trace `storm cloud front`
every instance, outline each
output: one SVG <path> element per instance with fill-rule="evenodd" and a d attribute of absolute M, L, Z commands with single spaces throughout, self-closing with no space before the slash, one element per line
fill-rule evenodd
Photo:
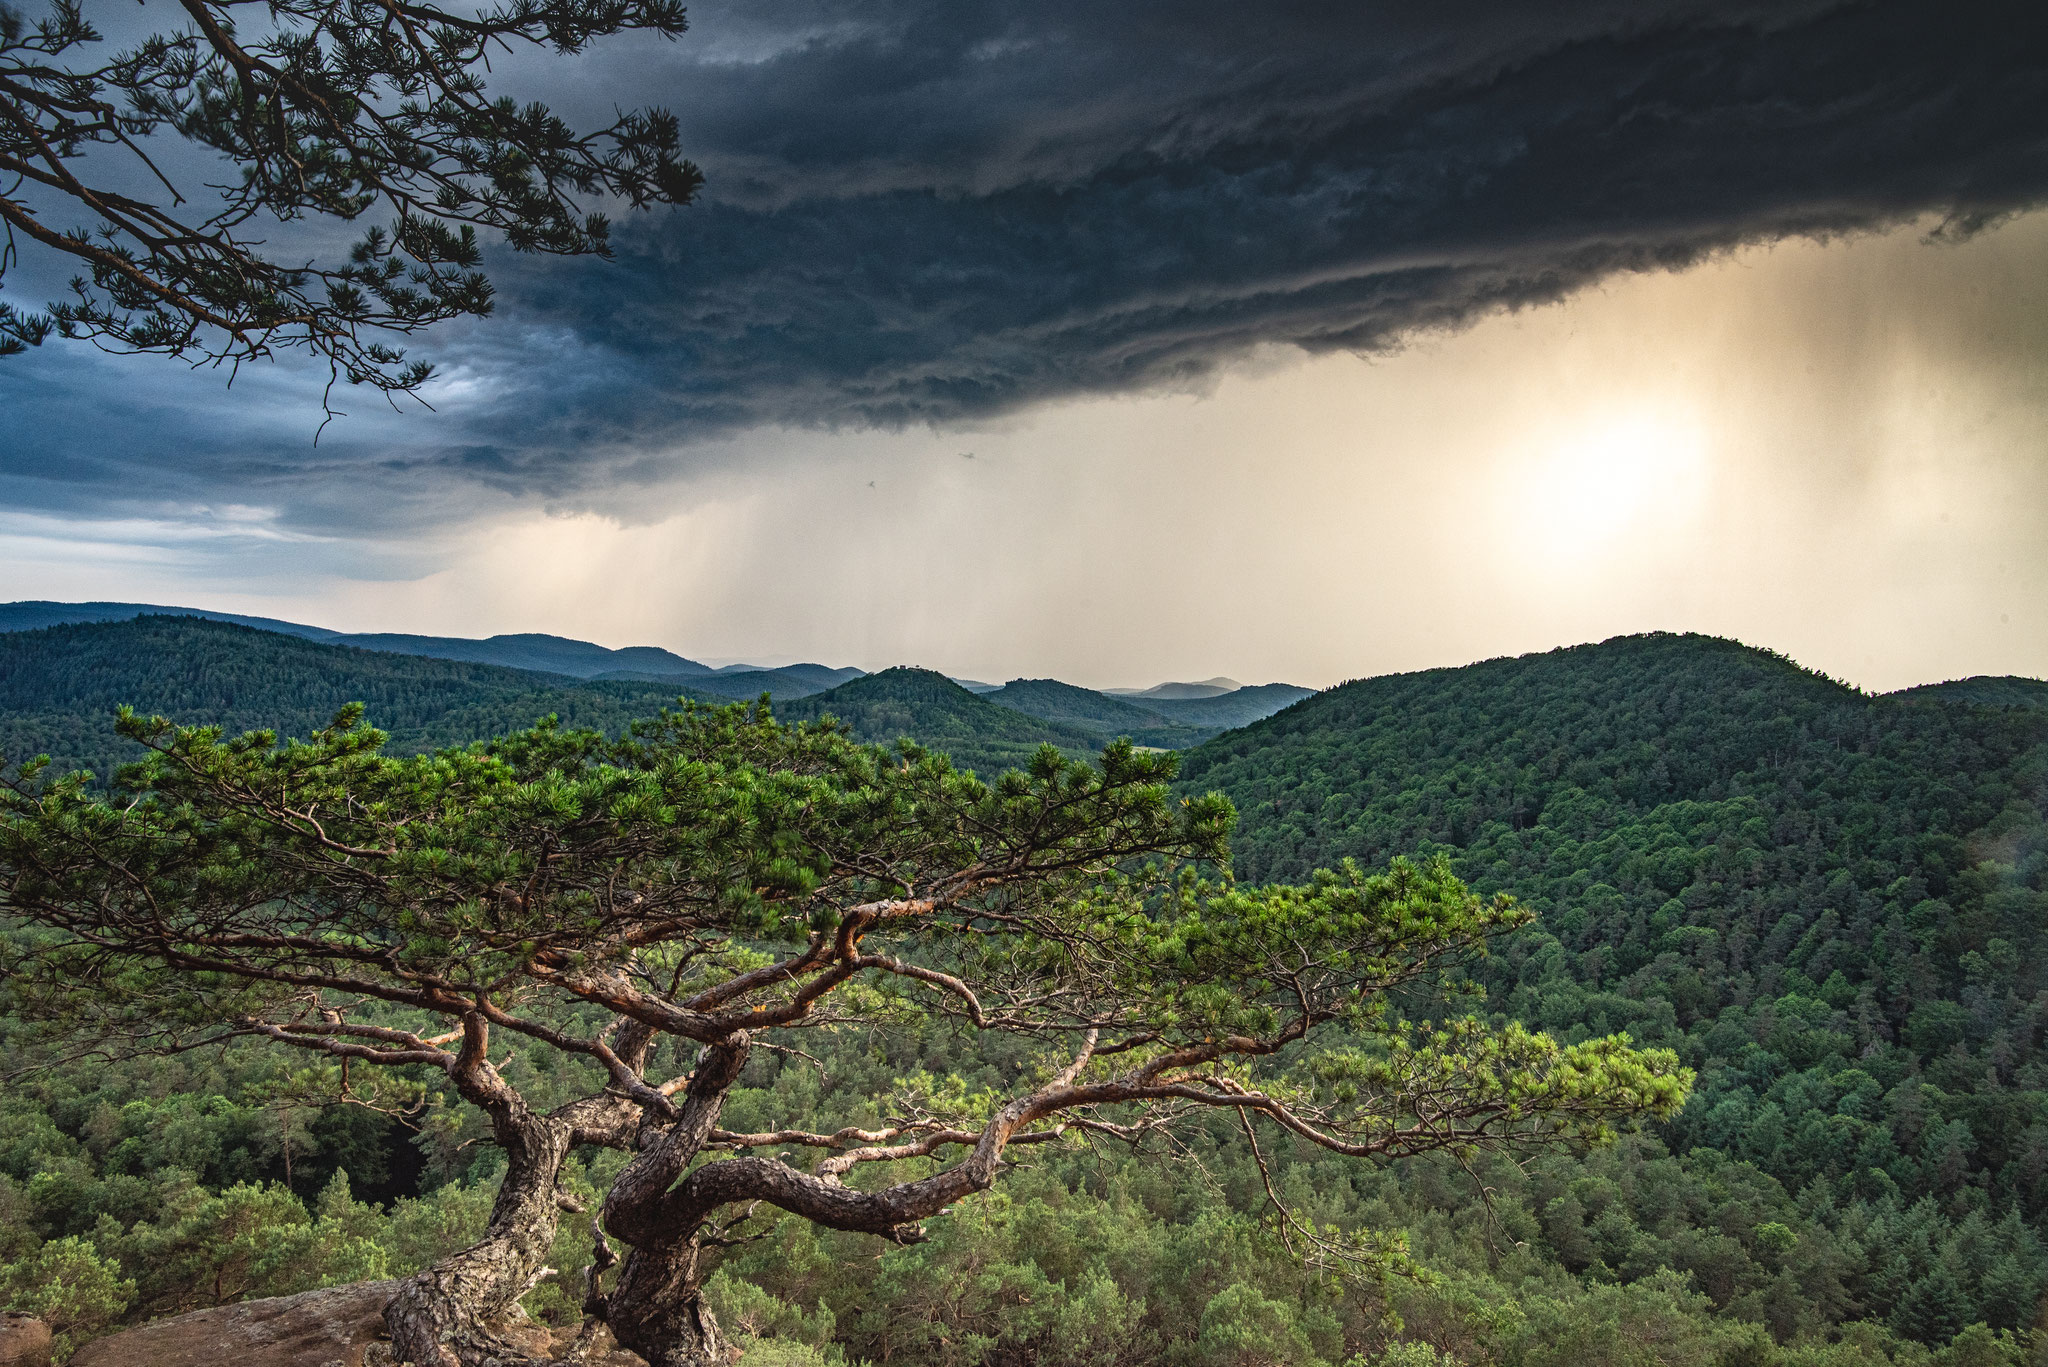
<path fill-rule="evenodd" d="M 252 507 L 280 534 L 386 534 L 514 506 L 616 511 L 691 469 L 753 459 L 739 438 L 755 428 L 882 428 L 986 422 L 1061 398 L 1197 389 L 1255 352 L 1384 352 L 1497 311 L 1553 302 L 1618 273 L 1685 268 L 1732 247 L 1792 236 L 1825 238 L 1919 220 L 1935 238 L 1963 239 L 2048 197 L 2048 9 L 1992 3 L 1632 3 L 1376 5 L 1168 3 L 701 4 L 681 42 L 606 45 L 570 62 L 532 57 L 498 74 L 505 93 L 544 97 L 585 122 L 641 102 L 673 107 L 710 190 L 690 209 L 624 216 L 612 264 L 497 255 L 498 315 L 426 338 L 416 350 L 441 364 L 432 413 L 376 414 L 366 396 L 312 448 L 318 379 L 283 365 L 235 383 L 58 346 L 0 366 L 12 432 L 0 457 L 0 498 L 19 515 L 191 519 Z"/>

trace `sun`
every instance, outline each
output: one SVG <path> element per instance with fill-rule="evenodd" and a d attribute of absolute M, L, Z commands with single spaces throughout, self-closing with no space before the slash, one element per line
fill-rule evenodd
<path fill-rule="evenodd" d="M 1507 514 L 1527 538 L 1564 563 L 1580 561 L 1615 548 L 1619 543 L 1690 521 L 1704 491 L 1708 445 L 1702 424 L 1685 412 L 1643 408 L 1604 414 L 1570 428 L 1535 449 L 1518 452 L 1503 483 L 1509 499 Z"/>

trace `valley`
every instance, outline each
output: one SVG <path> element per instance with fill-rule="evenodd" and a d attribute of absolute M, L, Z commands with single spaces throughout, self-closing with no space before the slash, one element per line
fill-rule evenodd
<path fill-rule="evenodd" d="M 901 667 L 839 680 L 797 667 L 771 706 L 789 724 L 835 717 L 864 742 L 917 741 L 990 778 L 1044 747 L 1086 760 L 1116 737 L 1181 754 L 1177 794 L 1223 793 L 1237 809 L 1232 871 L 1247 884 L 1308 879 L 1319 869 L 1439 856 L 1480 894 L 1508 893 L 1542 918 L 1497 940 L 1464 989 L 1464 1007 L 1576 1041 L 1616 1031 L 1677 1053 L 1699 1078 L 1682 1113 L 1606 1148 L 1515 1163 L 1455 1156 L 1380 1169 L 1285 1144 L 1253 1163 L 1230 1124 L 1196 1127 L 1179 1168 L 1154 1168 L 1101 1143 L 1048 1149 L 994 1196 L 937 1223 L 932 1241 L 883 1252 L 792 1220 L 731 1255 L 707 1295 L 777 1361 L 1237 1362 L 1219 1347 L 1224 1304 L 1300 1367 L 1341 1362 L 1349 1343 L 1409 1352 L 1416 1331 L 1461 1362 L 1638 1362 L 1612 1346 L 1659 1335 L 1663 1362 L 1864 1365 L 2021 1363 L 2048 1283 L 2048 684 L 1976 678 L 1871 697 L 1769 652 L 1712 637 L 1651 635 L 1450 669 L 1359 680 L 1314 694 L 1277 686 L 1174 699 L 1121 696 L 1035 679 L 975 692 L 933 671 Z M 0 1098 L 0 1264 L 23 1286 L 69 1256 L 102 1297 L 101 1328 L 213 1303 L 418 1267 L 478 1227 L 497 1169 L 471 1118 L 273 1101 L 281 1061 L 248 1048 L 28 1072 Z M 120 703 L 184 719 L 305 736 L 353 700 L 402 752 L 466 745 L 548 716 L 615 735 L 680 698 L 725 705 L 711 674 L 573 677 L 168 615 L 0 634 L 0 752 L 11 766 L 38 752 L 106 776 L 132 754 L 108 723 Z M 733 1125 L 809 1124 L 897 1077 L 969 1089 L 998 1087 L 1022 1059 L 933 1018 L 918 1028 L 822 1035 L 817 1058 L 761 1057 L 733 1096 Z M 1432 1280 L 1349 1285 L 1303 1273 L 1266 1215 L 1265 1183 L 1332 1226 L 1400 1229 Z M 542 1319 L 573 1315 L 571 1289 L 550 1280 L 528 1302 Z M 0 1066 L 37 1057 L 32 1033 L 0 1025 Z M 611 1156 L 579 1158 L 571 1185 L 601 1191 Z M 565 1224 L 554 1266 L 588 1258 L 588 1232 Z M 547 1078 L 515 1051 L 512 1066 L 547 1095 Z"/>

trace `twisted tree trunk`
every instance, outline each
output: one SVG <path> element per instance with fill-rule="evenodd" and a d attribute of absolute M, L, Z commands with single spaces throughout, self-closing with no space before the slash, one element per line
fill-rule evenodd
<path fill-rule="evenodd" d="M 506 1146 L 508 1162 L 485 1235 L 478 1243 L 403 1281 L 385 1313 L 395 1360 L 419 1367 L 502 1367 L 534 1361 L 528 1353 L 501 1332 L 519 1300 L 546 1273 L 545 1260 L 558 1227 L 557 1178 L 570 1146 L 568 1129 L 535 1116 Z"/>
<path fill-rule="evenodd" d="M 576 1134 L 571 1124 L 531 1111 L 522 1097 L 500 1077 L 487 1058 L 488 1029 L 480 1015 L 464 1017 L 465 1045 L 448 1072 L 460 1093 L 489 1114 L 495 1138 L 506 1154 L 507 1164 L 484 1237 L 479 1242 L 403 1282 L 385 1312 L 395 1361 L 419 1367 L 511 1367 L 536 1360 L 502 1331 L 518 1314 L 516 1302 L 546 1274 L 545 1259 L 558 1229 L 559 1211 L 557 1181 Z"/>
<path fill-rule="evenodd" d="M 932 1176 L 869 1192 L 847 1188 L 830 1164 L 808 1175 L 777 1159 L 747 1156 L 720 1159 L 683 1174 L 709 1135 L 726 1092 L 746 1060 L 745 1035 L 705 1049 L 674 1124 L 622 1171 L 605 1200 L 603 1227 L 631 1247 L 615 1290 L 604 1298 L 605 1315 L 617 1340 L 658 1367 L 707 1367 L 730 1360 L 730 1350 L 700 1296 L 707 1250 L 720 1244 L 723 1232 L 705 1225 L 722 1206 L 766 1202 L 828 1228 L 869 1233 L 904 1244 L 926 1238 L 921 1222 L 992 1186 L 1007 1144 L 1041 1117 L 1074 1106 L 1127 1099 L 1127 1084 L 1072 1085 L 1093 1054 L 1097 1034 L 1091 1029 L 1078 1056 L 1041 1089 L 1008 1103 L 986 1123 L 966 1157 Z"/>
<path fill-rule="evenodd" d="M 607 1298 L 607 1322 L 617 1342 L 645 1357 L 650 1367 L 721 1367 L 737 1358 L 738 1348 L 726 1339 L 700 1292 L 707 1271 L 700 1246 L 687 1238 L 677 1243 L 632 1249 L 626 1257 L 617 1286 Z"/>
<path fill-rule="evenodd" d="M 709 1271 L 697 1235 L 698 1221 L 678 1222 L 665 1218 L 664 1197 L 696 1156 L 716 1123 L 724 1098 L 741 1073 L 749 1053 L 749 1038 L 741 1031 L 725 1043 L 707 1047 L 700 1056 L 674 1121 L 619 1174 L 606 1198 L 601 1220 L 605 1229 L 629 1247 L 616 1286 L 602 1298 L 604 1317 L 618 1343 L 640 1354 L 653 1367 L 710 1367 L 730 1361 L 735 1353 L 701 1298 L 701 1284 Z"/>

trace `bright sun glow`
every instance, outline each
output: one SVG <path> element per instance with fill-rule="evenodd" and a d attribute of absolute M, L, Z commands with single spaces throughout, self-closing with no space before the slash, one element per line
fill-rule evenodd
<path fill-rule="evenodd" d="M 1688 414 L 1645 410 L 1609 415 L 1561 434 L 1530 459 L 1528 453 L 1516 453 L 1506 485 L 1511 502 L 1506 512 L 1548 559 L 1569 565 L 1628 540 L 1692 520 L 1704 491 L 1707 441 L 1700 424 Z"/>

